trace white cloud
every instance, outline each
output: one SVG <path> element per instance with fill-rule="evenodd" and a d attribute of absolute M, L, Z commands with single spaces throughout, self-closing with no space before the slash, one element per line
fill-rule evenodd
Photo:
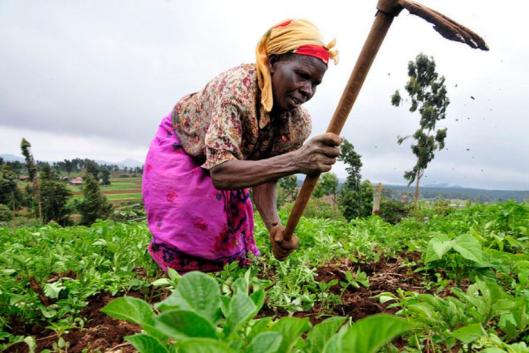
<path fill-rule="evenodd" d="M 288 17 L 308 18 L 317 24 L 328 39 L 337 38 L 342 62 L 337 66 L 331 66 L 316 96 L 308 105 L 314 116 L 314 133 L 324 132 L 374 17 L 376 1 L 339 1 L 326 5 L 314 0 L 279 1 L 271 0 L 264 7 L 250 1 L 232 0 L 223 2 L 208 0 L 186 1 L 70 1 L 38 2 L 23 0 L 3 0 L 0 5 L 0 113 L 1 153 L 18 153 L 19 136 L 35 133 L 35 155 L 45 155 L 44 159 L 79 157 L 116 160 L 130 158 L 141 160 L 161 118 L 169 112 L 179 97 L 200 88 L 216 74 L 241 62 L 253 62 L 255 44 L 268 26 Z M 529 38 L 520 32 L 519 24 L 524 23 L 529 4 L 511 0 L 502 2 L 501 6 L 491 0 L 445 1 L 422 0 L 424 4 L 433 7 L 483 35 L 491 48 L 490 52 L 474 51 L 462 44 L 448 41 L 432 30 L 430 25 L 404 11 L 395 19 L 349 118 L 343 133 L 355 146 L 364 159 L 364 176 L 369 179 L 403 183 L 402 174 L 414 163 L 408 147 L 396 145 L 396 136 L 414 133 L 418 118 L 390 105 L 389 96 L 405 84 L 407 62 L 420 52 L 434 56 L 440 73 L 446 76 L 451 103 L 446 124 L 448 128 L 447 151 L 440 152 L 428 170 L 429 181 L 508 188 L 527 187 L 529 139 L 525 136 L 529 128 L 528 110 L 529 72 L 526 67 L 529 56 Z M 487 170 L 485 178 L 480 169 Z"/>

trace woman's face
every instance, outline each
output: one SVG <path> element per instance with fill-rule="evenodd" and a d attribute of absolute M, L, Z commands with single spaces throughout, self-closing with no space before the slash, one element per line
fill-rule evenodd
<path fill-rule="evenodd" d="M 273 101 L 273 111 L 280 112 L 289 111 L 295 109 L 312 98 L 318 85 L 320 84 L 327 69 L 327 65 L 322 61 L 316 58 L 309 56 L 292 54 L 285 57 L 271 56 L 269 59 L 269 64 L 272 81 Z"/>

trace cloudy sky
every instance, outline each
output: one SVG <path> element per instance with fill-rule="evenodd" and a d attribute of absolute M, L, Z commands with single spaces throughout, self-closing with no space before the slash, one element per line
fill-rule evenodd
<path fill-rule="evenodd" d="M 242 62 L 253 62 L 256 42 L 268 27 L 286 18 L 307 18 L 317 24 L 328 40 L 336 37 L 341 56 L 339 65 L 330 67 L 315 97 L 307 105 L 313 116 L 313 135 L 325 130 L 373 20 L 375 0 L 325 2 L 308 0 L 275 1 L 156 0 L 52 1 L 1 0 L 0 8 L 0 154 L 18 154 L 21 137 L 29 138 L 37 160 L 52 160 L 79 157 L 116 161 L 130 158 L 142 161 L 158 124 L 181 96 L 201 88 L 215 75 Z M 529 189 L 529 40 L 524 25 L 529 6 L 526 1 L 458 0 L 422 0 L 423 4 L 432 7 L 482 35 L 492 49 L 487 53 L 441 38 L 426 22 L 403 11 L 393 24 L 345 126 L 343 134 L 363 157 L 363 177 L 378 182 L 404 184 L 403 173 L 414 165 L 414 159 L 408 145 L 397 145 L 397 137 L 414 133 L 419 119 L 404 108 L 396 108 L 390 105 L 390 95 L 406 83 L 407 62 L 421 52 L 434 57 L 439 72 L 446 77 L 450 105 L 447 119 L 441 125 L 448 128 L 447 149 L 438 153 L 428 169 L 425 183 L 506 189 Z M 345 176 L 343 165 L 337 165 L 334 170 L 341 177 Z"/>

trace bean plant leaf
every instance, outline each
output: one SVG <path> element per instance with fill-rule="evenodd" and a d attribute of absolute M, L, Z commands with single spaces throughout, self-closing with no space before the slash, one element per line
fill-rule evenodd
<path fill-rule="evenodd" d="M 343 317 L 331 317 L 316 325 L 310 332 L 307 337 L 308 348 L 308 352 L 313 353 L 318 353 L 323 352 L 325 345 L 333 335 L 335 335 L 339 328 L 343 325 L 347 318 Z"/>
<path fill-rule="evenodd" d="M 367 317 L 356 322 L 346 331 L 342 340 L 342 352 L 347 353 L 375 353 L 385 345 L 389 343 L 398 336 L 414 328 L 409 322 L 401 318 L 385 314 L 380 314 Z"/>
<path fill-rule="evenodd" d="M 178 345 L 178 352 L 181 353 L 235 353 L 232 349 L 227 346 L 221 341 L 212 339 L 202 338 L 195 338 L 193 339 L 187 340 Z"/>
<path fill-rule="evenodd" d="M 485 332 L 479 323 L 471 324 L 460 328 L 452 332 L 452 336 L 460 341 L 465 344 L 468 344 L 474 341 L 483 336 Z"/>
<path fill-rule="evenodd" d="M 228 336 L 238 328 L 241 325 L 257 313 L 257 307 L 249 296 L 241 291 L 239 291 L 230 299 L 228 315 L 226 319 L 226 324 L 224 328 L 225 334 Z"/>
<path fill-rule="evenodd" d="M 278 332 L 262 332 L 256 336 L 252 341 L 248 347 L 245 353 L 275 353 L 279 349 L 282 339 L 282 335 Z"/>
<path fill-rule="evenodd" d="M 483 254 L 481 248 L 481 243 L 475 238 L 469 234 L 463 234 L 453 240 L 453 249 L 466 259 L 478 263 L 484 263 Z"/>
<path fill-rule="evenodd" d="M 192 311 L 178 310 L 170 310 L 172 311 L 167 311 L 159 315 L 156 319 L 155 324 L 155 328 L 166 335 L 173 338 L 201 337 L 218 338 L 215 329 L 211 322 L 197 313 Z"/>
<path fill-rule="evenodd" d="M 279 353 L 289 353 L 292 349 L 299 337 L 305 332 L 309 330 L 311 326 L 307 318 L 303 319 L 292 317 L 283 317 L 272 327 L 271 331 L 279 332 L 282 335 L 283 339 L 279 348 L 277 351 Z"/>
<path fill-rule="evenodd" d="M 218 317 L 220 305 L 220 290 L 216 280 L 204 273 L 194 271 L 186 274 L 180 279 L 176 290 L 166 299 L 159 304 L 158 308 L 162 311 L 177 309 L 195 311 L 212 322 L 213 324 Z"/>
<path fill-rule="evenodd" d="M 425 255 L 425 262 L 427 263 L 441 259 L 452 247 L 453 243 L 451 239 L 445 234 L 440 234 L 432 238 L 428 244 L 427 249 Z"/>
<path fill-rule="evenodd" d="M 141 353 L 169 353 L 169 350 L 157 339 L 151 336 L 144 334 L 135 334 L 137 335 L 129 336 L 125 337 L 125 340 L 129 342 Z"/>
<path fill-rule="evenodd" d="M 146 325 L 153 326 L 155 315 L 150 305 L 143 300 L 133 297 L 125 296 L 114 300 L 105 306 L 101 311 L 106 314 L 117 319 L 124 320 L 141 325 L 142 326 Z"/>

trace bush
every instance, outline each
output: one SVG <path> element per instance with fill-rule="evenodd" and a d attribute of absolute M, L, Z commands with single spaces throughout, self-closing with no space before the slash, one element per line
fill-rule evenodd
<path fill-rule="evenodd" d="M 338 220 L 344 220 L 344 217 L 341 212 L 338 206 L 332 199 L 332 197 L 324 197 L 320 198 L 311 198 L 308 203 L 305 209 L 303 216 L 310 218 L 322 218 Z M 294 204 L 294 202 L 289 202 L 284 205 L 281 209 L 281 213 L 290 214 Z"/>
<path fill-rule="evenodd" d="M 8 222 L 12 220 L 12 210 L 7 206 L 3 204 L 0 204 L 0 223 L 3 222 Z"/>
<path fill-rule="evenodd" d="M 379 216 L 387 222 L 391 224 L 396 224 L 409 215 L 412 209 L 412 207 L 409 203 L 405 203 L 400 201 L 388 198 L 382 198 L 380 212 Z"/>

